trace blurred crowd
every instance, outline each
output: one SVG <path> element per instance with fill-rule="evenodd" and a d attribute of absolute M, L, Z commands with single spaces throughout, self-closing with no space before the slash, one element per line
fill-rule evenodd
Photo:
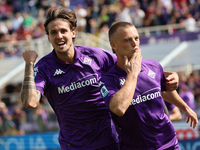
<path fill-rule="evenodd" d="M 199 71 L 193 70 L 192 72 L 188 73 L 184 72 L 180 72 L 178 73 L 179 77 L 179 88 L 177 90 L 182 99 L 188 104 L 188 106 L 196 112 L 199 119 L 200 119 L 200 69 Z M 184 114 L 183 115 L 183 119 L 185 119 Z"/>
<path fill-rule="evenodd" d="M 49 7 L 55 7 L 60 6 L 65 7 L 71 9 L 75 11 L 77 15 L 78 21 L 77 23 L 79 32 L 86 32 L 94 34 L 101 36 L 107 36 L 107 32 L 109 28 L 114 22 L 119 21 L 125 21 L 133 23 L 137 27 L 145 27 L 162 25 L 173 24 L 180 24 L 186 27 L 186 31 L 191 32 L 195 32 L 197 29 L 196 23 L 200 22 L 200 0 L 72 0 L 11 0 L 0 0 L 0 42 L 8 42 L 10 43 L 5 45 L 13 44 L 12 45 L 22 40 L 30 40 L 34 39 L 39 38 L 45 35 L 45 32 L 43 24 L 45 19 L 46 11 Z M 0 58 L 15 56 L 20 56 L 20 49 L 17 47 L 12 48 L 8 47 L 0 47 Z M 172 31 L 176 33 L 176 30 Z"/>
<path fill-rule="evenodd" d="M 57 122 L 56 117 L 46 98 L 42 97 L 38 106 L 37 109 L 26 109 L 23 105 L 19 98 L 19 96 L 21 88 L 21 83 L 17 83 L 19 84 L 9 84 L 1 91 L 0 106 L 0 136 L 3 135 L 22 135 L 26 133 L 46 131 L 53 131 L 58 130 L 58 126 Z"/>
<path fill-rule="evenodd" d="M 72 0 L 74 1 L 66 0 L 0 0 L 0 43 L 8 42 L 8 46 L 0 47 L 0 58 L 16 56 L 21 57 L 21 51 L 19 47 L 13 47 L 10 49 L 9 45 L 13 45 L 18 42 L 26 39 L 27 41 L 45 36 L 45 32 L 43 24 L 45 20 L 46 10 L 50 7 L 62 6 L 67 8 L 72 9 L 76 12 L 78 19 L 78 32 L 86 32 L 102 36 L 107 36 L 107 31 L 112 24 L 117 21 L 127 21 L 132 23 L 137 27 L 145 27 L 161 25 L 174 24 L 179 23 L 187 27 L 187 32 L 194 32 L 197 30 L 196 25 L 200 20 L 200 0 L 81 0 Z M 42 97 L 39 106 L 35 109 L 25 109 L 19 99 L 19 94 L 21 87 L 21 83 L 17 84 L 9 84 L 0 92 L 0 135 L 22 135 L 31 132 L 36 132 L 53 130 L 57 130 L 58 128 L 56 117 L 45 97 Z M 197 114 L 200 119 L 200 71 L 193 71 L 189 73 L 179 72 L 180 84 L 179 88 L 177 90 L 183 99 Z"/>

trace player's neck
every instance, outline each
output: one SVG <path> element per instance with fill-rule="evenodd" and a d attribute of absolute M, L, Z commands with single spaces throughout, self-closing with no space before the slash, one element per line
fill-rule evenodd
<path fill-rule="evenodd" d="M 71 53 L 62 53 L 64 54 L 60 53 L 56 53 L 56 54 L 58 58 L 59 59 L 64 62 L 67 63 L 73 64 L 75 59 L 75 52 Z"/>
<path fill-rule="evenodd" d="M 120 69 L 125 70 L 124 65 L 124 63 L 119 61 L 118 59 L 117 61 L 117 65 Z"/>

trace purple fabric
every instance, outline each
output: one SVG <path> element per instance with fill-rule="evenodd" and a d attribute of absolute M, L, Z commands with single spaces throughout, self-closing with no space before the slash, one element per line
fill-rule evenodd
<path fill-rule="evenodd" d="M 99 91 L 98 84 L 100 78 L 102 74 L 106 72 L 115 64 L 116 60 L 116 56 L 108 51 L 105 51 L 99 48 L 87 47 L 83 47 L 75 47 L 75 59 L 74 64 L 69 64 L 63 62 L 57 58 L 54 51 L 42 58 L 36 65 L 34 69 L 35 71 L 35 78 L 36 86 L 39 91 L 46 96 L 49 102 L 56 114 L 60 128 L 59 141 L 62 149 L 68 149 L 72 150 L 76 149 L 83 150 L 89 150 L 101 148 L 118 141 L 118 136 L 113 122 L 111 118 L 111 115 L 104 102 Z"/>
<path fill-rule="evenodd" d="M 166 101 L 165 102 L 166 106 L 169 111 L 169 114 L 171 110 L 172 111 L 174 109 L 175 105 Z"/>
<path fill-rule="evenodd" d="M 131 150 L 135 149 L 140 150 L 151 150 L 159 149 L 161 150 L 169 148 L 179 149 L 178 143 L 175 131 L 172 123 L 164 112 L 164 104 L 163 100 L 161 96 L 161 91 L 167 90 L 163 84 L 165 80 L 163 70 L 161 66 L 158 62 L 150 60 L 142 60 L 142 68 L 138 78 L 137 84 L 134 96 L 132 101 L 129 107 L 126 112 L 122 117 L 118 117 L 117 115 L 113 114 L 113 119 L 117 126 L 120 137 L 121 145 L 122 149 L 127 150 Z M 110 100 L 113 96 L 123 85 L 125 81 L 126 77 L 126 72 L 115 65 L 101 80 L 101 93 L 105 100 L 107 107 L 109 107 Z"/>
<path fill-rule="evenodd" d="M 185 91 L 181 93 L 180 92 L 180 96 L 185 102 L 192 110 L 195 110 L 195 106 L 194 95 L 191 91 L 187 90 L 189 91 Z"/>

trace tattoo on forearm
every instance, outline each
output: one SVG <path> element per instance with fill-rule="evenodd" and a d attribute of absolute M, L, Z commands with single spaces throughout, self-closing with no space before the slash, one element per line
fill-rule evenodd
<path fill-rule="evenodd" d="M 34 64 L 30 63 L 32 64 L 26 64 L 25 71 L 25 76 L 23 84 L 22 89 L 36 89 L 34 81 Z"/>
<path fill-rule="evenodd" d="M 34 77 L 25 77 L 24 80 L 24 82 L 29 81 L 34 81 Z"/>
<path fill-rule="evenodd" d="M 36 106 L 38 102 L 40 97 L 38 95 L 41 93 L 37 91 L 36 88 L 34 80 L 34 64 L 27 64 L 25 67 L 25 74 L 24 81 L 22 86 L 21 95 L 21 99 L 22 101 L 25 105 L 29 103 L 30 106 L 31 104 L 31 106 L 35 107 L 35 104 Z"/>
<path fill-rule="evenodd" d="M 37 95 L 41 96 L 40 95 L 40 91 L 37 90 Z"/>
<path fill-rule="evenodd" d="M 34 75 L 34 71 L 33 67 L 34 69 L 34 64 L 27 64 L 25 67 L 25 76 L 33 76 Z"/>
<path fill-rule="evenodd" d="M 36 89 L 35 85 L 31 85 L 27 84 L 29 85 L 23 85 L 23 89 Z"/>
<path fill-rule="evenodd" d="M 22 102 L 26 105 L 28 103 L 37 104 L 37 103 L 40 98 L 40 92 L 39 91 L 35 91 L 35 90 L 30 89 L 28 90 L 23 90 L 21 93 L 21 98 Z M 32 101 L 27 101 L 30 100 Z"/>

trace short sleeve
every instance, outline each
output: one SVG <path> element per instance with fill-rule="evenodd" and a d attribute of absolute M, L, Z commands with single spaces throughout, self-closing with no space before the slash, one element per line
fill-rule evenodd
<path fill-rule="evenodd" d="M 34 72 L 35 82 L 36 89 L 40 91 L 42 95 L 44 95 L 44 91 L 46 84 L 46 77 L 45 79 L 46 76 L 44 72 L 38 64 L 36 64 L 34 68 Z"/>

